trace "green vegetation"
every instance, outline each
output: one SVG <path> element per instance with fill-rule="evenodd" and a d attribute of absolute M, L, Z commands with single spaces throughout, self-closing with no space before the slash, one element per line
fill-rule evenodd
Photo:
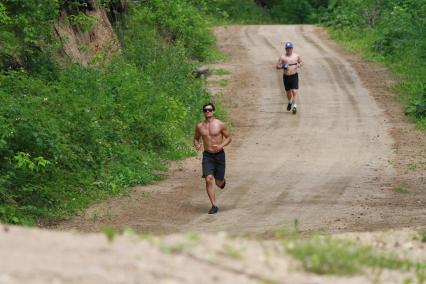
<path fill-rule="evenodd" d="M 189 0 L 189 2 L 205 15 L 209 16 L 210 20 L 212 24 L 248 24 L 271 23 L 271 19 L 267 10 L 263 9 L 252 0 L 219 0 L 215 1 L 207 0 Z"/>
<path fill-rule="evenodd" d="M 319 12 L 327 7 L 328 0 L 301 0 L 297 1 L 289 0 L 263 0 L 264 5 L 274 23 L 291 24 L 299 24 L 316 23 L 318 22 Z"/>
<path fill-rule="evenodd" d="M 238 248 L 229 244 L 225 244 L 223 247 L 223 253 L 227 256 L 234 259 L 242 259 L 242 253 L 243 249 L 242 248 Z"/>
<path fill-rule="evenodd" d="M 222 76 L 231 74 L 231 72 L 227 70 L 220 68 L 218 69 L 216 69 L 212 70 L 212 75 Z"/>
<path fill-rule="evenodd" d="M 399 193 L 408 193 L 408 191 L 402 186 L 397 186 L 394 188 L 394 192 Z"/>
<path fill-rule="evenodd" d="M 102 231 L 106 237 L 109 242 L 113 242 L 117 236 L 118 235 L 114 228 L 113 228 L 109 226 L 104 226 L 102 229 Z"/>
<path fill-rule="evenodd" d="M 426 230 L 424 230 L 419 233 L 421 242 L 426 243 Z"/>
<path fill-rule="evenodd" d="M 83 32 L 86 32 L 91 31 L 97 20 L 97 18 L 93 16 L 85 14 L 86 13 L 79 13 L 76 15 L 71 15 L 67 18 L 72 26 L 80 28 Z"/>
<path fill-rule="evenodd" d="M 168 159 L 178 159 L 192 154 L 189 141 L 195 121 L 199 119 L 201 106 L 209 99 L 201 81 L 194 78 L 192 72 L 198 63 L 195 59 L 208 61 L 214 58 L 213 38 L 203 17 L 185 1 L 173 1 L 167 5 L 160 1 L 147 1 L 137 5 L 130 5 L 125 20 L 117 25 L 122 46 L 122 53 L 96 67 L 86 67 L 69 63 L 64 66 L 54 58 L 60 45 L 52 35 L 53 25 L 61 9 L 79 10 L 73 13 L 84 13 L 87 7 L 65 6 L 77 2 L 9 0 L 0 3 L 0 97 L 2 102 L 0 109 L 0 222 L 31 225 L 38 221 L 54 221 L 74 213 L 96 200 L 110 195 L 125 193 L 128 186 L 148 183 L 161 178 L 157 170 L 165 170 L 164 161 Z M 162 26 L 157 25 L 161 18 Z"/>
<path fill-rule="evenodd" d="M 374 251 L 371 247 L 359 245 L 348 241 L 332 239 L 331 237 L 318 235 L 313 237 L 303 238 L 296 238 L 284 241 L 287 252 L 302 262 L 303 268 L 307 271 L 322 274 L 353 275 L 362 272 L 364 268 L 381 269 L 404 270 L 413 270 L 418 275 L 423 275 L 426 271 L 426 263 L 417 263 L 407 260 L 401 259 L 392 255 L 385 255 Z"/>
<path fill-rule="evenodd" d="M 228 80 L 222 79 L 221 79 L 217 81 L 211 81 L 211 84 L 216 85 L 222 87 L 226 87 L 228 84 Z"/>
<path fill-rule="evenodd" d="M 330 1 L 328 8 L 321 16 L 321 22 L 330 28 L 332 36 L 347 48 L 361 53 L 368 59 L 385 63 L 398 78 L 400 82 L 394 89 L 401 95 L 401 100 L 405 106 L 406 113 L 416 120 L 419 128 L 426 129 L 426 32 L 426 5 L 424 1 L 411 0 L 407 1 L 393 0 L 359 0 L 353 1 L 341 0 L 339 1 Z"/>
<path fill-rule="evenodd" d="M 190 0 L 190 2 L 206 15 L 210 15 L 213 23 L 226 24 L 273 24 L 271 23 L 293 24 L 316 23 L 319 18 L 319 13 L 327 7 L 328 0 L 301 0 L 297 1 L 289 0 L 220 0 L 213 1 L 209 0 Z"/>
<path fill-rule="evenodd" d="M 413 171 L 417 170 L 418 169 L 426 170 L 426 163 L 425 161 L 417 160 L 412 160 L 414 161 L 410 161 L 407 165 L 407 169 Z"/>

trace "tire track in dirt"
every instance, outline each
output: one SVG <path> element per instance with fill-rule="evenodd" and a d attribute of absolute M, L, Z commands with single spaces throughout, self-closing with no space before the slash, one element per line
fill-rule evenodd
<path fill-rule="evenodd" d="M 228 91 L 221 100 L 226 107 L 232 124 L 233 143 L 226 149 L 227 161 L 227 189 L 218 192 L 219 214 L 212 216 L 206 214 L 209 204 L 200 175 L 200 158 L 189 159 L 169 175 L 169 179 L 154 186 L 138 187 L 128 201 L 111 200 L 112 218 L 91 222 L 86 218 L 77 220 L 69 227 L 86 230 L 97 230 L 105 223 L 121 228 L 127 224 L 137 229 L 159 233 L 179 232 L 191 229 L 207 232 L 225 230 L 232 233 L 251 232 L 259 233 L 285 226 L 291 226 L 295 218 L 299 220 L 301 230 L 323 229 L 329 232 L 358 229 L 358 222 L 352 221 L 361 214 L 370 228 L 382 228 L 392 224 L 382 218 L 380 206 L 368 208 L 363 205 L 366 200 L 383 198 L 382 187 L 390 184 L 394 172 L 387 161 L 393 159 L 391 148 L 393 141 L 389 134 L 389 126 L 384 122 L 384 115 L 346 59 L 336 51 L 329 48 L 313 26 L 233 26 L 221 27 L 216 30 L 219 47 L 230 56 L 230 61 L 214 65 L 230 71 Z M 296 116 L 286 111 L 286 98 L 282 81 L 282 74 L 273 68 L 282 50 L 282 43 L 288 40 L 295 44 L 295 51 L 301 55 L 306 65 L 300 70 L 300 86 L 299 111 Z M 134 197 L 146 191 L 152 192 L 152 196 L 145 200 L 138 200 Z M 127 204 L 127 209 L 117 209 L 117 204 Z"/>

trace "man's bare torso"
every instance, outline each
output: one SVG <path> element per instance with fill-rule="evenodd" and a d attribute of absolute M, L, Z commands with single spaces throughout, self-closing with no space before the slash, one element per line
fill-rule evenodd
<path fill-rule="evenodd" d="M 293 52 L 291 55 L 288 55 L 284 54 L 280 57 L 281 63 L 286 64 L 288 65 L 284 72 L 285 75 L 292 75 L 296 73 L 298 68 L 297 63 L 299 63 L 299 55 Z"/>
<path fill-rule="evenodd" d="M 215 153 L 220 151 L 217 146 L 221 144 L 223 139 L 222 131 L 224 127 L 224 123 L 217 119 L 214 119 L 210 121 L 204 121 L 198 124 L 197 128 L 203 141 L 204 150 L 211 153 Z"/>

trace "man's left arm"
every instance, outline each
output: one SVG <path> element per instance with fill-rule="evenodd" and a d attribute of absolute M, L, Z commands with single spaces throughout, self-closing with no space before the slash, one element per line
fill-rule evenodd
<path fill-rule="evenodd" d="M 298 56 L 297 65 L 297 67 L 302 67 L 303 65 L 303 63 L 300 57 L 301 56 Z"/>
<path fill-rule="evenodd" d="M 221 133 L 223 137 L 223 140 L 220 146 L 221 146 L 222 149 L 226 146 L 230 144 L 232 140 L 231 135 L 230 137 L 230 132 L 224 123 L 223 126 Z"/>

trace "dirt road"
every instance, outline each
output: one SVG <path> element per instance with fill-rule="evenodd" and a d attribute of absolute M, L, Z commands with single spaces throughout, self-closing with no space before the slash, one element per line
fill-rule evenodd
<path fill-rule="evenodd" d="M 193 158 L 175 165 L 167 180 L 156 185 L 135 188 L 130 198 L 113 199 L 91 208 L 83 215 L 60 226 L 61 229 L 74 229 L 86 231 L 98 231 L 102 225 L 107 224 L 120 228 L 130 226 L 138 230 L 159 233 L 181 232 L 191 229 L 207 232 L 225 230 L 232 233 L 251 232 L 263 232 L 286 226 L 291 226 L 297 219 L 301 230 L 324 230 L 330 232 L 426 225 L 425 194 L 400 197 L 394 190 L 398 171 L 393 162 L 398 159 L 394 146 L 396 142 L 390 131 L 395 128 L 358 75 L 364 75 L 362 65 L 358 64 L 357 69 L 338 51 L 330 46 L 315 26 L 235 26 L 217 28 L 216 32 L 220 48 L 231 58 L 228 62 L 214 66 L 231 71 L 228 87 L 224 97 L 220 99 L 229 113 L 234 141 L 227 150 L 227 188 L 218 193 L 220 212 L 213 216 L 206 214 L 209 205 L 200 171 L 200 157 Z M 282 43 L 289 39 L 306 64 L 300 71 L 300 86 L 299 111 L 296 116 L 287 111 L 281 73 L 274 69 L 274 64 L 283 50 Z M 423 192 L 426 188 L 425 183 L 421 182 L 419 190 Z"/>

